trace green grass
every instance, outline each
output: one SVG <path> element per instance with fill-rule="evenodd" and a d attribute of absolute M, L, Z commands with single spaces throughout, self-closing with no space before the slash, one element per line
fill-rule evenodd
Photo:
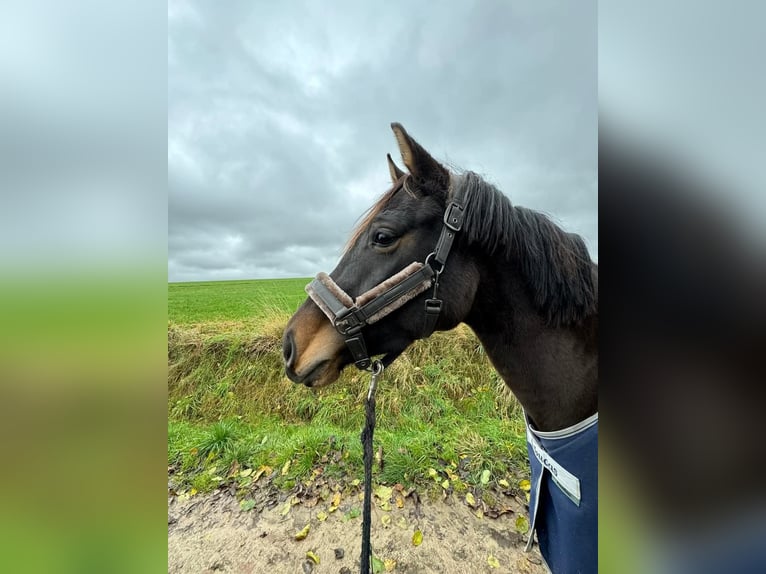
<path fill-rule="evenodd" d="M 268 467 L 288 471 L 276 474 L 276 482 L 285 488 L 309 477 L 318 466 L 324 473 L 350 479 L 362 477 L 360 433 L 364 420 L 364 399 L 369 381 L 367 375 L 347 367 L 337 383 L 316 391 L 292 383 L 284 376 L 281 355 L 281 335 L 289 316 L 305 297 L 302 290 L 306 279 L 278 281 L 247 281 L 169 285 L 169 316 L 168 339 L 168 458 L 180 483 L 203 491 L 213 488 L 234 469 Z M 383 447 L 384 466 L 376 469 L 376 482 L 434 486 L 433 470 L 461 467 L 462 487 L 478 484 L 482 471 L 489 470 L 494 479 L 514 480 L 528 473 L 521 407 L 490 365 L 477 339 L 467 327 L 461 326 L 449 333 L 437 333 L 427 340 L 417 342 L 385 372 L 378 386 L 375 448 Z"/>
<path fill-rule="evenodd" d="M 180 324 L 189 324 L 210 321 L 248 320 L 261 316 L 265 311 L 292 314 L 306 298 L 304 287 L 311 280 L 304 278 L 294 279 L 248 280 L 209 282 L 169 283 L 168 288 L 168 317 L 170 321 Z"/>

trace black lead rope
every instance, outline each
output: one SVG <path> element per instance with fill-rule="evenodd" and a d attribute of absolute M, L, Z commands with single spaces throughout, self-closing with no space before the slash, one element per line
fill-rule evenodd
<path fill-rule="evenodd" d="M 384 370 L 384 364 L 380 361 L 375 361 L 372 365 L 372 375 L 369 389 L 365 405 L 365 425 L 361 434 L 361 440 L 363 448 L 364 472 L 364 492 L 362 538 L 360 569 L 361 574 L 370 574 L 372 553 L 370 544 L 371 524 L 372 472 L 373 458 L 373 438 L 376 420 L 375 409 L 375 394 L 378 378 Z"/>

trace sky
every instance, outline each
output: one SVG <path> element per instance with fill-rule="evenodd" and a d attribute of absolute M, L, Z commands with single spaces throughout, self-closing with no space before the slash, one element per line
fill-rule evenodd
<path fill-rule="evenodd" d="M 596 1 L 569 3 L 489 1 L 451 3 L 449 9 L 435 9 L 432 3 L 388 2 L 228 2 L 224 10 L 220 4 L 170 0 L 168 16 L 168 281 L 192 281 L 311 276 L 333 268 L 356 221 L 390 185 L 385 155 L 389 153 L 402 165 L 389 123 L 397 121 L 436 158 L 459 169 L 476 171 L 504 192 L 513 203 L 547 213 L 565 229 L 582 235 L 595 261 L 598 257 L 597 208 L 598 106 Z"/>

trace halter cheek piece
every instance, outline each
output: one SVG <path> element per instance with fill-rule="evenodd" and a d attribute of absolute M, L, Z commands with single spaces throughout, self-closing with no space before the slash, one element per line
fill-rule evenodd
<path fill-rule="evenodd" d="M 433 296 L 425 301 L 425 312 L 423 338 L 427 337 L 434 331 L 442 306 L 442 300 L 437 298 L 439 278 L 444 269 L 456 235 L 462 228 L 465 211 L 461 198 L 456 192 L 445 211 L 440 237 L 434 250 L 426 258 L 425 263 L 414 262 L 366 292 L 357 297 L 355 301 L 325 273 L 321 272 L 305 289 L 309 296 L 328 317 L 336 329 L 344 338 L 345 342 L 353 357 L 356 367 L 362 370 L 369 370 L 372 364 L 362 332 L 365 327 L 376 322 L 432 287 Z M 399 353 L 386 355 L 382 361 L 385 367 L 398 357 Z"/>

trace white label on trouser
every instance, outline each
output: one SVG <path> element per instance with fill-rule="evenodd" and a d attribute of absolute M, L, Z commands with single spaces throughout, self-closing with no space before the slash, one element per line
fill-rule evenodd
<path fill-rule="evenodd" d="M 532 432 L 527 427 L 527 439 L 532 447 L 535 456 L 544 468 L 550 472 L 553 480 L 564 494 L 566 494 L 578 507 L 580 504 L 581 496 L 580 483 L 579 479 L 568 471 L 549 455 L 540 444 Z"/>

